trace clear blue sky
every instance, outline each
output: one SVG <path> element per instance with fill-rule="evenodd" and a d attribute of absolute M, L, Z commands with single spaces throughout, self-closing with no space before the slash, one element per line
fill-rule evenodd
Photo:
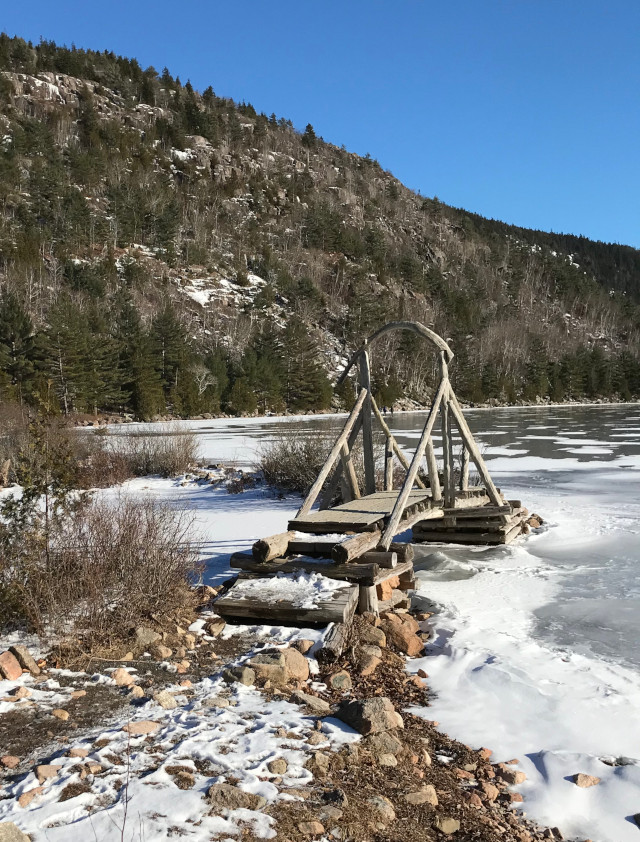
<path fill-rule="evenodd" d="M 289 118 L 300 129 L 310 122 L 325 139 L 359 153 L 369 153 L 408 186 L 453 205 L 524 226 L 579 234 L 640 247 L 640 0 L 294 0 L 184 0 L 177 2 L 138 0 L 101 2 L 66 0 L 5 1 L 0 16 L 0 29 L 32 40 L 47 39 L 125 54 L 161 71 L 164 66 L 201 90 L 211 83 L 217 94 L 251 102 L 257 109 Z"/>

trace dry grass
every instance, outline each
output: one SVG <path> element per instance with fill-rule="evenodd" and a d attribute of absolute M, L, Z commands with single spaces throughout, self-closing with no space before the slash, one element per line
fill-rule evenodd
<path fill-rule="evenodd" d="M 261 449 L 256 468 L 262 472 L 266 483 L 273 488 L 283 492 L 294 492 L 306 494 L 314 482 L 332 447 L 333 438 L 319 433 L 315 434 L 302 433 L 294 428 L 282 433 Z"/>
<path fill-rule="evenodd" d="M 9 545 L 0 564 L 0 613 L 6 619 L 23 620 L 44 639 L 50 642 L 64 640 L 83 652 L 98 647 L 108 647 L 127 638 L 132 628 L 146 620 L 160 607 L 167 613 L 193 603 L 194 597 L 192 585 L 198 578 L 198 546 L 192 541 L 192 516 L 150 499 L 141 500 L 123 496 L 114 503 L 93 500 L 54 524 L 45 546 L 35 530 L 24 529 L 20 541 Z"/>

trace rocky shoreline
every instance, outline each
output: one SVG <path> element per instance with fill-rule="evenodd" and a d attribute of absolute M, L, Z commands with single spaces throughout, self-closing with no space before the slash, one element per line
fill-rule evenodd
<path fill-rule="evenodd" d="M 312 839 L 345 842 L 421 842 L 445 839 L 516 842 L 564 838 L 558 829 L 539 827 L 515 809 L 523 800 L 515 787 L 525 779 L 516 759 L 496 764 L 489 748 L 467 746 L 442 734 L 435 723 L 418 714 L 429 705 L 428 676 L 422 671 L 413 676 L 406 672 L 407 652 L 419 653 L 430 634 L 428 614 L 412 614 L 402 609 L 354 618 L 340 655 L 323 645 L 322 634 L 314 640 L 292 634 L 288 643 L 258 638 L 245 626 L 238 635 L 215 614 L 215 592 L 204 588 L 202 610 L 191 618 L 157 618 L 153 628 L 138 629 L 125 656 L 100 664 L 102 679 L 73 664 L 74 673 L 47 671 L 54 661 L 36 663 L 23 654 L 17 669 L 5 652 L 0 658 L 5 677 L 3 701 L 11 700 L 12 712 L 1 714 L 3 793 L 0 803 L 0 823 L 9 812 L 18 829 L 44 798 L 66 801 L 90 797 L 123 767 L 122 737 L 141 742 L 169 775 L 169 788 L 199 792 L 203 817 L 233 817 L 243 810 L 269 821 L 275 842 L 301 842 Z M 283 750 L 270 753 L 257 780 L 270 784 L 272 797 L 265 797 L 246 784 L 242 771 L 222 773 L 177 750 L 171 752 L 159 737 L 168 723 L 189 710 L 214 726 L 221 716 L 233 715 L 249 694 L 257 710 L 289 703 L 287 710 L 297 710 L 301 728 L 292 730 L 273 721 L 273 737 Z M 331 742 L 335 726 L 341 722 L 361 735 L 345 744 Z M 240 821 L 242 838 L 253 839 L 256 825 Z M 203 738 L 222 742 L 218 749 L 225 754 L 224 738 L 205 729 Z M 28 836 L 6 836 L 7 822 L 0 824 L 0 839 L 27 840 Z M 122 779 L 114 784 L 114 806 L 122 796 Z M 292 780 L 292 749 L 302 766 Z M 256 731 L 251 712 L 246 718 L 245 732 Z M 52 703 L 41 702 L 48 688 Z M 128 774 L 149 774 L 146 769 Z"/>

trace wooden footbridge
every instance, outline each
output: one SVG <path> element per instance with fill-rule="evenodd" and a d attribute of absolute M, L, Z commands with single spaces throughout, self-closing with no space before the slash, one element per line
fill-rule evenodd
<path fill-rule="evenodd" d="M 409 541 L 397 542 L 393 539 L 412 528 L 412 541 L 475 544 L 507 544 L 523 531 L 526 512 L 518 501 L 507 501 L 494 484 L 450 383 L 448 367 L 454 355 L 444 339 L 417 322 L 392 322 L 377 330 L 353 355 L 339 379 L 339 385 L 357 364 L 359 389 L 357 399 L 314 484 L 286 532 L 257 541 L 251 554 L 235 553 L 230 565 L 239 571 L 239 578 L 271 577 L 279 573 L 314 573 L 346 583 L 328 601 L 309 610 L 285 604 L 286 600 L 268 603 L 245 595 L 240 588 L 233 588 L 215 603 L 218 611 L 226 616 L 259 617 L 265 619 L 291 619 L 292 612 L 302 622 L 344 621 L 354 610 L 375 612 L 407 603 L 407 591 L 413 589 L 413 547 Z M 438 354 L 439 380 L 417 447 L 410 461 L 398 445 L 379 408 L 371 391 L 369 347 L 384 334 L 396 330 L 409 330 L 433 344 Z M 384 457 L 376 464 L 373 430 L 376 421 L 385 439 Z M 361 436 L 364 477 L 360 484 L 354 461 L 354 449 Z M 433 437 L 438 421 L 441 434 L 441 464 L 439 468 Z M 458 467 L 454 463 L 454 436 L 457 430 L 461 451 Z M 469 463 L 475 464 L 478 480 L 472 487 L 469 483 Z M 393 488 L 398 464 L 403 474 L 401 488 Z"/>

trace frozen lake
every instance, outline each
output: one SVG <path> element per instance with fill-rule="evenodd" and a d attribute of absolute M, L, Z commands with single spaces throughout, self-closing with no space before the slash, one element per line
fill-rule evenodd
<path fill-rule="evenodd" d="M 445 731 L 474 746 L 489 745 L 497 761 L 518 757 L 529 779 L 520 787 L 527 813 L 545 823 L 559 826 L 567 838 L 611 842 L 636 841 L 640 832 L 632 816 L 640 811 L 640 528 L 640 405 L 474 410 L 465 413 L 496 482 L 509 499 L 517 498 L 547 521 L 543 529 L 504 548 L 423 545 L 416 552 L 417 598 L 437 607 L 434 638 L 424 659 L 413 660 L 411 669 L 425 668 L 437 697 L 423 715 L 437 719 Z M 193 508 L 204 533 L 208 573 L 213 581 L 228 574 L 228 557 L 234 550 L 247 549 L 258 536 L 283 530 L 300 501 L 290 498 L 278 501 L 262 493 L 216 496 L 205 487 L 194 490 L 159 480 L 157 491 Z M 338 429 L 343 419 L 328 416 L 299 419 L 227 419 L 183 423 L 197 432 L 204 459 L 251 467 L 265 442 L 292 429 L 316 433 Z M 414 447 L 425 419 L 424 413 L 397 414 L 386 417 L 401 446 Z M 579 790 L 570 780 L 577 771 L 595 775 L 603 782 L 588 790 Z M 128 434 L 130 428 L 114 428 L 115 433 Z"/>

